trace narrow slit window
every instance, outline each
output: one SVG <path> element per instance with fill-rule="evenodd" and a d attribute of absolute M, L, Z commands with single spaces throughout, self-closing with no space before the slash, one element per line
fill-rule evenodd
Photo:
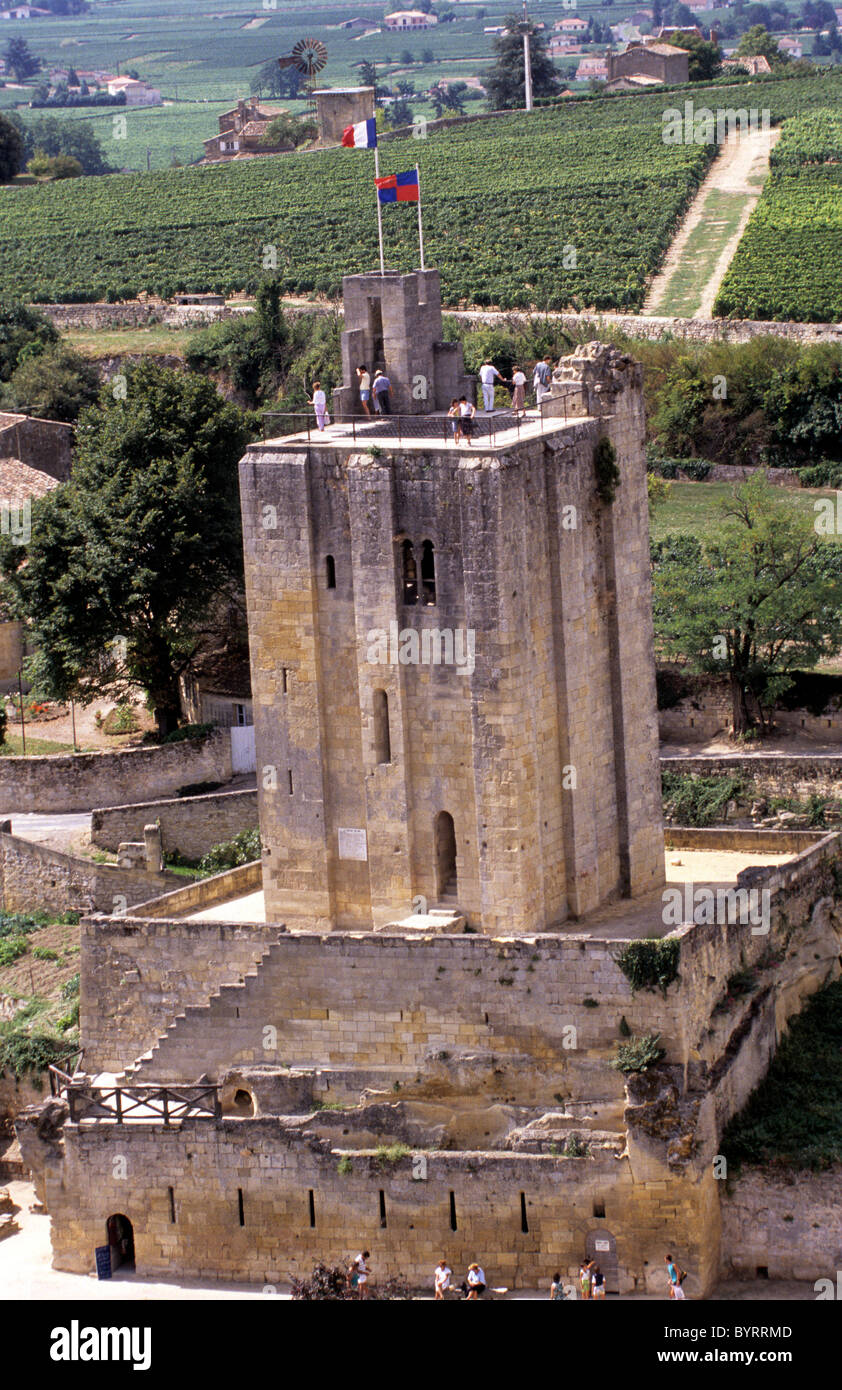
<path fill-rule="evenodd" d="M 403 601 L 405 605 L 412 606 L 417 603 L 418 593 L 418 584 L 417 569 L 414 554 L 413 543 L 409 540 L 404 540 L 402 547 L 402 589 Z"/>
<path fill-rule="evenodd" d="M 293 776 L 292 769 L 288 769 L 288 788 L 289 794 L 291 797 L 294 793 Z"/>
<path fill-rule="evenodd" d="M 315 1228 L 316 1224 L 314 1196 L 314 1190 L 310 1189 L 308 1193 L 308 1199 L 309 1221 L 310 1228 Z"/>
<path fill-rule="evenodd" d="M 526 1234 L 529 1230 L 525 1193 L 521 1192 L 520 1199 L 521 1231 Z"/>
<path fill-rule="evenodd" d="M 435 555 L 434 546 L 432 540 L 425 540 L 422 549 L 421 572 L 421 584 L 423 604 L 431 606 L 436 604 L 436 588 Z"/>
<path fill-rule="evenodd" d="M 455 1194 L 452 1190 L 449 1194 L 449 1209 L 450 1229 L 455 1232 L 457 1229 L 457 1221 L 455 1197 Z"/>
<path fill-rule="evenodd" d="M 327 589 L 336 589 L 336 573 L 335 560 L 332 555 L 327 555 L 325 559 L 326 581 L 326 585 Z"/>
<path fill-rule="evenodd" d="M 245 1223 L 243 1190 L 238 1188 L 237 1192 L 238 1196 L 238 1210 L 239 1226 L 244 1227 Z"/>
<path fill-rule="evenodd" d="M 175 1203 L 174 1198 L 174 1189 L 171 1185 L 168 1190 L 170 1221 L 171 1225 L 176 1223 Z"/>
<path fill-rule="evenodd" d="M 391 752 L 388 695 L 383 689 L 376 689 L 373 694 L 374 739 L 375 755 L 376 764 L 388 764 L 392 761 Z"/>
<path fill-rule="evenodd" d="M 286 695 L 288 692 L 288 669 L 283 667 L 281 673 L 282 689 L 282 693 Z"/>
<path fill-rule="evenodd" d="M 385 1194 L 384 1190 L 379 1190 L 379 1220 L 381 1228 L 386 1228 L 387 1224 L 386 1209 Z"/>

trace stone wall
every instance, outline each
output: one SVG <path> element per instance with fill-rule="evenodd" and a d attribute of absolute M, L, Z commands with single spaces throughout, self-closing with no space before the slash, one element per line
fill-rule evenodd
<path fill-rule="evenodd" d="M 227 982 L 241 978 L 255 966 L 278 933 L 277 927 L 206 922 L 167 921 L 138 923 L 130 918 L 87 921 L 82 923 L 80 1021 L 84 1041 L 86 1070 L 121 1072 L 124 1066 L 149 1047 L 163 1028 L 190 1004 L 206 1004 L 211 993 Z M 205 1068 L 202 1056 L 192 1058 L 188 1075 L 198 1077 Z"/>
<path fill-rule="evenodd" d="M 0 833 L 0 903 L 5 912 L 26 912 L 36 910 L 96 912 L 110 913 L 124 911 L 182 881 L 170 873 L 156 874 L 137 869 L 125 869 L 62 853 L 10 834 Z"/>
<path fill-rule="evenodd" d="M 746 1168 L 727 1185 L 722 1184 L 722 1277 L 754 1279 L 760 1270 L 766 1270 L 770 1279 L 811 1280 L 830 1279 L 838 1296 L 837 1280 L 842 1267 L 842 1209 L 839 1199 L 842 1166 L 823 1172 L 778 1172 L 768 1169 Z"/>
<path fill-rule="evenodd" d="M 698 1296 L 710 1274 L 705 1253 L 717 1224 L 715 1183 L 705 1180 L 668 1191 L 665 1181 L 634 1182 L 628 1163 L 611 1157 L 555 1158 L 551 1156 L 437 1152 L 419 1154 L 426 1177 L 414 1180 L 412 1157 L 382 1165 L 373 1153 L 351 1155 L 351 1172 L 338 1173 L 341 1152 L 284 1133 L 276 1119 L 225 1119 L 218 1122 L 187 1119 L 175 1130 L 156 1125 L 64 1127 L 64 1165 L 46 1155 L 46 1203 L 51 1214 L 55 1267 L 83 1273 L 93 1268 L 95 1247 L 104 1243 L 107 1216 L 119 1212 L 132 1220 L 138 1274 L 146 1278 L 173 1273 L 285 1286 L 291 1273 L 309 1273 L 316 1261 L 345 1262 L 360 1249 L 370 1249 L 375 1281 L 398 1275 L 417 1287 L 431 1288 L 433 1268 L 444 1252 L 460 1281 L 472 1260 L 481 1260 L 491 1287 L 547 1287 L 555 1269 L 573 1279 L 590 1237 L 616 1240 L 620 1291 L 664 1291 L 663 1249 L 666 1229 L 695 1278 L 689 1289 Z M 33 1136 L 18 1123 L 24 1157 L 38 1169 L 44 1165 Z M 132 1181 L 115 1180 L 117 1154 L 128 1156 Z"/>
<path fill-rule="evenodd" d="M 213 845 L 229 841 L 242 831 L 257 827 L 257 790 L 243 790 L 185 798 L 170 799 L 95 809 L 91 817 L 91 839 L 94 844 L 104 849 L 116 851 L 119 842 L 136 841 L 142 838 L 145 825 L 156 821 L 160 824 L 163 850 L 168 853 L 178 852 L 187 859 L 199 860 Z"/>
<path fill-rule="evenodd" d="M 193 911 L 220 904 L 230 899 L 261 889 L 261 865 L 259 860 L 248 864 L 229 869 L 207 878 L 193 879 L 186 882 L 182 879 L 180 887 L 172 892 L 157 897 L 146 903 L 138 904 L 137 917 L 155 919 L 178 917 Z"/>
<path fill-rule="evenodd" d="M 721 341 L 732 342 L 748 342 L 757 337 L 772 336 L 801 342 L 842 341 L 842 325 L 834 323 L 823 324 L 729 319 L 675 318 L 591 311 L 580 313 L 551 312 L 545 317 L 558 321 L 561 327 L 576 332 L 586 325 L 592 328 L 596 338 L 611 332 L 653 340 L 677 338 L 703 342 Z M 533 316 L 527 313 L 491 311 L 470 311 L 456 310 L 450 315 L 467 328 L 490 324 L 523 327 L 530 323 Z"/>
<path fill-rule="evenodd" d="M 237 311 L 224 305 L 177 305 L 164 302 L 130 301 L 123 303 L 40 304 L 33 306 L 51 320 L 57 328 L 81 328 L 142 327 L 155 324 L 176 328 L 194 325 L 198 326 L 232 316 Z"/>
<path fill-rule="evenodd" d="M 65 481 L 70 477 L 74 434 L 74 427 L 69 424 L 14 414 L 0 413 L 0 458 L 14 458 L 60 481 Z"/>
<path fill-rule="evenodd" d="M 661 759 L 662 770 L 700 777 L 739 777 L 752 785 L 754 795 L 769 797 L 791 797 L 803 800 L 814 794 L 823 797 L 839 797 L 842 784 L 842 756 L 790 756 L 774 753 L 762 754 L 742 754 L 738 756 L 666 756 Z"/>
<path fill-rule="evenodd" d="M 12 756 L 0 759 L 0 812 L 6 815 L 30 811 L 69 812 L 124 804 L 139 798 L 154 799 L 173 795 L 180 787 L 208 781 L 227 782 L 232 778 L 230 733 L 221 729 L 202 739 L 185 739 L 174 743 L 108 752 L 24 757 Z"/>

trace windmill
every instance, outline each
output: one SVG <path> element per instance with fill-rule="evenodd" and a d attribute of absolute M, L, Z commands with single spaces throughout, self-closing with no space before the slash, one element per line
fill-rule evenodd
<path fill-rule="evenodd" d="M 280 69 L 294 67 L 303 75 L 307 83 L 309 109 L 313 109 L 312 95 L 314 78 L 326 65 L 328 54 L 326 45 L 317 38 L 310 37 L 297 41 L 290 54 L 278 59 Z"/>

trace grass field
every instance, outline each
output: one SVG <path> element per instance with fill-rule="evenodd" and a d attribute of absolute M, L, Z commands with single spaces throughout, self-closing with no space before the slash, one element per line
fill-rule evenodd
<path fill-rule="evenodd" d="M 660 540 L 671 533 L 689 533 L 703 539 L 712 537 L 720 526 L 723 516 L 723 506 L 734 493 L 734 484 L 726 483 L 690 482 L 672 481 L 667 499 L 656 507 L 650 522 L 652 539 Z M 831 498 L 836 495 L 830 491 L 791 489 L 783 489 L 792 503 L 812 519 L 816 515 L 814 504 L 819 498 Z M 842 537 L 837 535 L 828 538 L 838 542 Z"/>

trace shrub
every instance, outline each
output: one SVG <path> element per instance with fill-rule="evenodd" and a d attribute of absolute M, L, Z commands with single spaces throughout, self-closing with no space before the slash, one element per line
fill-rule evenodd
<path fill-rule="evenodd" d="M 28 944 L 25 938 L 19 937 L 0 940 L 0 968 L 10 966 L 27 952 Z"/>
<path fill-rule="evenodd" d="M 664 770 L 662 774 L 662 793 L 664 801 L 672 803 L 672 818 L 680 824 L 696 827 L 710 825 L 726 818 L 725 814 L 729 802 L 739 798 L 744 791 L 744 783 L 740 777 L 719 776 L 701 777 Z"/>
<path fill-rule="evenodd" d="M 60 993 L 63 1000 L 70 1000 L 75 998 L 79 995 L 80 989 L 80 975 L 78 972 L 68 980 L 62 987 Z"/>
<path fill-rule="evenodd" d="M 352 1161 L 348 1155 L 344 1155 L 339 1161 L 337 1168 L 338 1175 L 344 1176 L 350 1174 L 353 1170 L 353 1166 Z"/>
<path fill-rule="evenodd" d="M 589 1145 L 581 1140 L 578 1134 L 574 1132 L 568 1136 L 562 1150 L 562 1156 L 567 1157 L 577 1158 L 586 1156 L 590 1153 Z"/>
<path fill-rule="evenodd" d="M 139 726 L 138 719 L 132 706 L 124 703 L 114 708 L 101 722 L 101 728 L 106 734 L 115 735 L 137 732 Z"/>
<path fill-rule="evenodd" d="M 665 1055 L 665 1050 L 659 1046 L 660 1034 L 648 1034 L 640 1037 L 633 1036 L 628 1043 L 618 1045 L 617 1057 L 608 1064 L 615 1069 L 626 1074 L 634 1073 L 639 1074 L 646 1072 L 650 1067 L 660 1062 Z"/>
<path fill-rule="evenodd" d="M 45 961 L 58 961 L 60 957 L 59 953 L 51 948 L 43 947 L 34 947 L 32 953 L 34 958 Z"/>
<path fill-rule="evenodd" d="M 0 1077 L 10 1071 L 16 1080 L 28 1074 L 39 1076 L 52 1064 L 60 1062 L 67 1054 L 67 1042 L 48 1034 L 30 1034 L 17 1029 L 0 1034 Z"/>
<path fill-rule="evenodd" d="M 410 1147 L 400 1142 L 395 1142 L 390 1145 L 380 1145 L 376 1151 L 376 1158 L 380 1167 L 384 1167 L 391 1164 L 396 1164 L 411 1153 Z"/>
<path fill-rule="evenodd" d="M 255 828 L 242 831 L 230 841 L 215 845 L 200 859 L 199 870 L 208 874 L 216 873 L 253 862 L 261 857 L 261 846 L 259 830 Z"/>
<path fill-rule="evenodd" d="M 678 967 L 680 956 L 680 943 L 675 939 L 643 939 L 628 943 L 614 958 L 616 963 L 628 980 L 633 992 L 660 989 L 665 998 L 670 984 L 678 978 Z"/>
<path fill-rule="evenodd" d="M 358 1291 L 349 1286 L 346 1268 L 342 1265 L 329 1266 L 323 1263 L 318 1263 L 309 1278 L 292 1277 L 291 1282 L 291 1298 L 296 1301 L 348 1301 L 359 1299 Z M 377 1301 L 406 1300 L 411 1298 L 408 1287 L 404 1282 L 396 1279 L 391 1279 L 372 1285 L 370 1281 L 367 1286 L 367 1299 Z"/>

